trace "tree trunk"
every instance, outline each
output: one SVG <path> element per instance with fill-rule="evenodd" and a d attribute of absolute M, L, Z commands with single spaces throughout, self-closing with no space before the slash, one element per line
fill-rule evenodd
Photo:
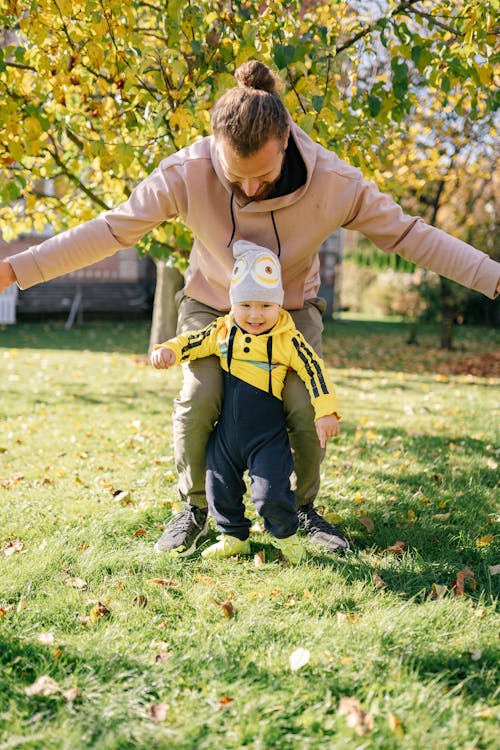
<path fill-rule="evenodd" d="M 175 336 L 177 321 L 177 309 L 175 303 L 175 294 L 183 287 L 183 275 L 175 268 L 170 266 L 163 260 L 155 260 L 156 270 L 156 282 L 150 339 L 148 352 L 151 353 L 153 346 Z"/>
<path fill-rule="evenodd" d="M 441 349 L 453 350 L 453 333 L 454 321 L 456 314 L 456 307 L 453 301 L 453 296 L 448 279 L 440 276 L 441 296 L 441 328 L 440 345 Z"/>

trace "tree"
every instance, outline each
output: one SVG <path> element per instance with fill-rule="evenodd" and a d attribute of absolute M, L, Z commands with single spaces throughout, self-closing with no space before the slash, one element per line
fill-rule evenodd
<path fill-rule="evenodd" d="M 379 180 L 377 154 L 388 135 L 404 128 L 406 115 L 418 116 L 419 91 L 439 92 L 445 104 L 455 91 L 460 98 L 456 106 L 474 121 L 484 117 L 495 108 L 493 31 L 499 0 L 470 1 L 386 0 L 371 2 L 289 3 L 242 1 L 116 0 L 0 0 L 2 43 L 0 51 L 0 213 L 5 240 L 29 229 L 40 230 L 50 224 L 55 232 L 85 220 L 125 199 L 135 185 L 168 154 L 209 132 L 210 104 L 233 83 L 233 68 L 250 58 L 259 58 L 277 68 L 284 82 L 284 100 L 296 122 L 320 142 L 362 169 L 367 176 Z M 173 221 L 153 230 L 140 246 L 158 261 L 173 256 L 182 269 L 189 251 L 189 231 Z M 42 187 L 49 178 L 56 188 L 48 193 Z M 437 96 L 434 116 L 438 121 L 441 113 Z"/>

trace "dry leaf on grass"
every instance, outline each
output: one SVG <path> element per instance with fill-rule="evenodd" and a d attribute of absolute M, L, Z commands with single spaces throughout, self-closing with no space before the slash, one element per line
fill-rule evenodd
<path fill-rule="evenodd" d="M 265 550 L 261 550 L 255 554 L 254 557 L 254 567 L 258 568 L 259 567 L 263 566 L 265 563 Z"/>
<path fill-rule="evenodd" d="M 22 541 L 16 538 L 15 540 L 8 542 L 2 549 L 3 554 L 8 557 L 16 553 L 20 552 L 24 549 L 24 545 Z"/>
<path fill-rule="evenodd" d="M 163 586 L 167 588 L 178 588 L 179 584 L 173 580 L 161 578 L 153 578 L 152 581 L 155 584 Z"/>
<path fill-rule="evenodd" d="M 303 667 L 309 662 L 310 658 L 310 653 L 307 649 L 303 648 L 298 648 L 291 653 L 289 659 L 289 663 L 291 671 L 297 671 Z"/>
<path fill-rule="evenodd" d="M 50 677 L 46 675 L 42 675 L 34 683 L 25 689 L 25 693 L 29 696 L 48 697 L 62 692 L 60 685 Z"/>
<path fill-rule="evenodd" d="M 364 516 L 358 519 L 360 523 L 364 525 L 367 530 L 371 533 L 374 529 L 374 523 L 372 519 L 368 517 Z"/>
<path fill-rule="evenodd" d="M 457 573 L 456 577 L 452 583 L 451 587 L 453 591 L 455 597 L 459 597 L 464 595 L 465 581 L 467 580 L 474 579 L 474 572 L 468 568 L 465 569 Z"/>
<path fill-rule="evenodd" d="M 35 640 L 39 643 L 43 645 L 53 645 L 55 641 L 55 637 L 53 632 L 42 632 L 37 636 Z"/>
<path fill-rule="evenodd" d="M 364 711 L 361 707 L 360 701 L 355 697 L 344 697 L 339 701 L 338 712 L 339 715 L 345 715 L 348 726 L 355 730 L 360 735 L 365 735 L 370 733 L 373 729 L 373 715 Z"/>
<path fill-rule="evenodd" d="M 105 605 L 99 602 L 92 607 L 88 615 L 89 619 L 92 624 L 96 623 L 100 618 L 105 617 L 110 615 L 110 611 Z"/>
<path fill-rule="evenodd" d="M 53 679 L 47 675 L 42 675 L 33 684 L 25 689 L 26 696 L 49 697 L 56 695 L 60 695 L 68 702 L 74 702 L 77 698 L 81 696 L 81 690 L 76 686 L 65 690 Z"/>
<path fill-rule="evenodd" d="M 484 535 L 476 540 L 476 546 L 481 547 L 489 546 L 493 540 L 494 539 L 494 535 Z"/>
<path fill-rule="evenodd" d="M 374 588 L 377 589 L 384 589 L 387 585 L 386 583 L 377 572 L 374 572 L 372 577 L 373 581 Z"/>
<path fill-rule="evenodd" d="M 387 551 L 397 556 L 401 556 L 406 545 L 406 543 L 402 541 L 396 541 L 395 543 L 387 548 Z"/>
<path fill-rule="evenodd" d="M 150 706 L 150 715 L 154 722 L 163 722 L 167 717 L 169 709 L 169 705 L 162 703 L 158 704 L 154 704 Z"/>
<path fill-rule="evenodd" d="M 235 612 L 235 609 L 229 597 L 226 601 L 221 604 L 220 605 L 223 614 L 226 618 L 230 619 L 234 616 Z"/>
<path fill-rule="evenodd" d="M 78 590 L 85 590 L 87 587 L 87 583 L 84 579 L 77 577 L 69 577 L 65 579 L 65 584 Z"/>

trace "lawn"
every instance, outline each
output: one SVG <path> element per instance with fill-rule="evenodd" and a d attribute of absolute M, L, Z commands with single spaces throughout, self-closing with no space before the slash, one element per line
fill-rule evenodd
<path fill-rule="evenodd" d="M 284 566 L 254 516 L 252 552 L 264 551 L 266 557 L 205 562 L 197 553 L 181 562 L 152 552 L 165 520 L 178 509 L 170 414 L 180 383 L 180 370 L 154 371 L 143 356 L 149 339 L 148 322 L 96 322 L 68 331 L 58 321 L 20 324 L 0 329 L 0 462 L 0 748 L 67 750 L 148 748 L 285 750 L 354 749 L 470 750 L 498 747 L 499 519 L 499 334 L 492 330 L 460 327 L 454 353 L 437 350 L 438 331 L 431 327 L 420 330 L 419 346 L 406 345 L 407 331 L 401 322 L 330 321 L 325 330 L 325 357 L 337 386 L 343 415 L 340 438 L 330 442 L 323 466 L 319 508 L 350 538 L 354 553 L 341 559 L 312 550 L 305 565 Z"/>

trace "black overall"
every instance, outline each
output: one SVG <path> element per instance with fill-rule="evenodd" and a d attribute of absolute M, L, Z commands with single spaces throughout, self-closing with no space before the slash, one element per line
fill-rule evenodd
<path fill-rule="evenodd" d="M 250 521 L 246 518 L 243 497 L 247 488 L 243 480 L 244 470 L 248 469 L 251 482 L 251 495 L 256 511 L 264 518 L 265 528 L 277 538 L 285 538 L 295 533 L 298 527 L 295 496 L 290 486 L 290 478 L 293 468 L 293 462 L 285 420 L 282 401 L 271 394 L 235 377 L 231 373 L 224 372 L 224 400 L 220 418 L 209 440 L 207 451 L 207 473 L 206 486 L 208 506 L 219 531 L 244 540 L 249 536 Z"/>

